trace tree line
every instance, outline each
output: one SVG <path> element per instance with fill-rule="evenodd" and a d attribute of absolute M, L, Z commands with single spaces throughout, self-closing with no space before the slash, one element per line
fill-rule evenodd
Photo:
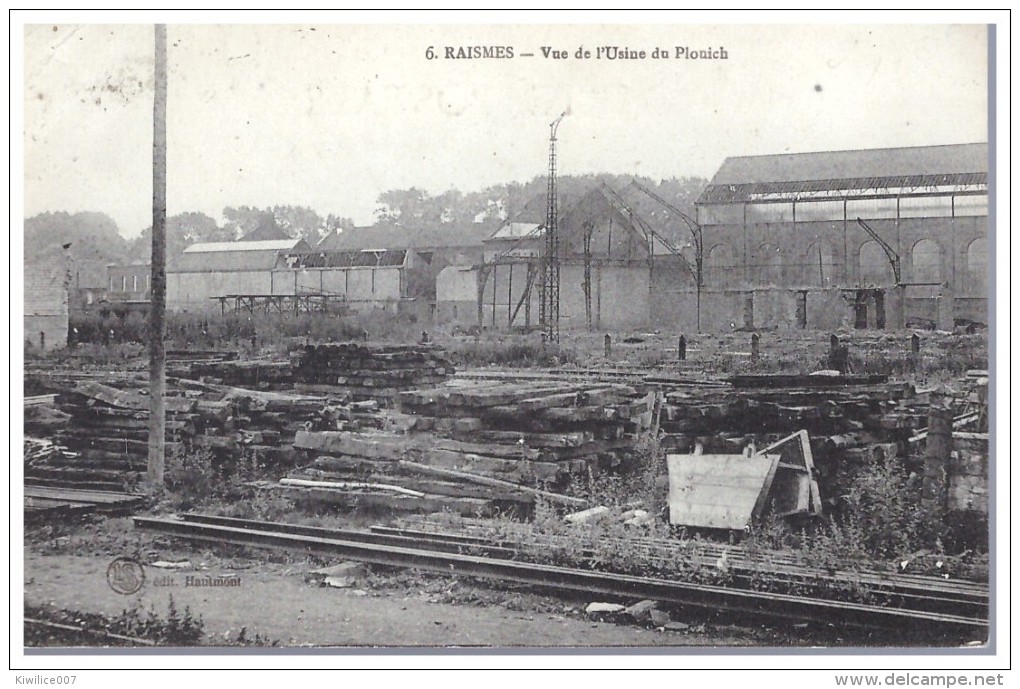
<path fill-rule="evenodd" d="M 25 261 L 44 261 L 58 256 L 69 242 L 79 286 L 104 286 L 107 264 L 147 263 L 151 252 L 151 227 L 128 240 L 110 217 L 101 212 L 46 212 L 24 220 Z M 434 194 L 418 187 L 385 191 L 378 196 L 374 220 L 379 224 L 412 228 L 416 227 L 484 223 L 494 225 L 525 212 L 541 213 L 547 188 L 547 177 L 539 176 L 528 182 L 494 185 L 477 192 L 463 193 L 456 189 Z M 314 245 L 330 234 L 355 227 L 352 219 L 331 214 L 324 217 L 311 208 L 291 205 L 279 205 L 260 208 L 249 206 L 225 207 L 222 224 L 202 212 L 186 212 L 167 217 L 167 257 L 170 262 L 192 244 L 201 242 L 301 238 Z M 604 183 L 618 192 L 628 207 L 660 233 L 682 242 L 686 237 L 687 229 L 675 213 L 630 184 L 635 179 L 675 207 L 694 217 L 694 201 L 707 183 L 706 179 L 686 177 L 661 180 L 623 175 L 600 174 L 558 177 L 560 208 L 565 211 L 573 200 Z"/>

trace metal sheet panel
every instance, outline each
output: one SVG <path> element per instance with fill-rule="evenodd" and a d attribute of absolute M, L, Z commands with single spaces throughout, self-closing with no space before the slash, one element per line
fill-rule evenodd
<path fill-rule="evenodd" d="M 748 525 L 755 513 L 763 493 L 769 490 L 779 455 L 668 455 L 670 523 L 683 526 L 742 530 Z"/>

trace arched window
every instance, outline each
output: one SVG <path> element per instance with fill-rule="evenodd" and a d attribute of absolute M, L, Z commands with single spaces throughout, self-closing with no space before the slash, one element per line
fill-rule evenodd
<path fill-rule="evenodd" d="M 732 286 L 736 272 L 731 252 L 728 246 L 723 244 L 717 244 L 710 249 L 705 259 L 703 267 L 703 279 L 706 286 L 714 288 L 721 288 Z"/>
<path fill-rule="evenodd" d="M 810 286 L 830 287 L 836 284 L 836 258 L 835 249 L 827 243 L 822 241 L 816 241 L 808 247 L 801 262 L 799 274 L 803 285 Z"/>
<path fill-rule="evenodd" d="M 893 284 L 895 280 L 891 264 L 882 247 L 875 240 L 870 240 L 861 245 L 858 256 L 859 260 L 859 284 L 880 286 Z"/>
<path fill-rule="evenodd" d="M 986 295 L 988 291 L 988 241 L 984 238 L 978 238 L 971 242 L 967 249 L 966 259 L 970 288 L 975 295 Z"/>
<path fill-rule="evenodd" d="M 754 283 L 761 286 L 782 284 L 782 258 L 779 248 L 766 243 L 758 247 L 754 257 L 752 273 L 755 277 Z"/>
<path fill-rule="evenodd" d="M 942 281 L 942 262 L 941 249 L 936 241 L 929 239 L 923 239 L 914 244 L 911 253 L 912 279 L 915 282 L 926 282 L 937 283 Z"/>

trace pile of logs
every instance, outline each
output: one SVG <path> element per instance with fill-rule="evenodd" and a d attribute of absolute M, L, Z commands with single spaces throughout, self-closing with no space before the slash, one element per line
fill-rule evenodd
<path fill-rule="evenodd" d="M 23 441 L 24 451 L 24 463 L 26 467 L 38 464 L 43 464 L 57 457 L 61 457 L 66 448 L 48 440 L 25 436 Z"/>
<path fill-rule="evenodd" d="M 178 367 L 174 369 L 179 375 L 234 386 L 238 386 L 254 390 L 277 390 L 291 387 L 294 380 L 289 362 L 269 360 L 203 360 L 191 362 L 182 367 Z"/>
<path fill-rule="evenodd" d="M 537 384 L 452 386 L 402 392 L 397 397 L 405 421 L 406 433 L 298 433 L 294 447 L 308 454 L 309 464 L 283 481 L 283 488 L 304 498 L 338 504 L 375 505 L 419 511 L 443 509 L 469 514 L 489 513 L 513 503 L 526 509 L 538 498 L 577 508 L 585 506 L 582 500 L 563 494 L 572 477 L 583 477 L 602 466 L 615 465 L 633 453 L 635 434 L 649 428 L 653 420 L 654 394 L 640 395 L 630 386 L 615 384 L 574 384 L 562 382 Z"/>
<path fill-rule="evenodd" d="M 816 469 L 824 498 L 840 494 L 860 468 L 888 458 L 906 457 L 909 438 L 927 423 L 928 400 L 908 384 L 859 379 L 856 385 L 835 377 L 826 385 L 826 376 L 817 376 L 807 383 L 774 377 L 779 385 L 756 385 L 750 380 L 738 380 L 739 387 L 675 390 L 667 393 L 662 413 L 663 444 L 668 451 L 686 453 L 700 443 L 708 453 L 738 453 L 752 441 L 762 446 L 802 429 L 810 434 Z"/>
<path fill-rule="evenodd" d="M 391 401 L 399 391 L 445 382 L 456 370 L 444 356 L 442 348 L 430 345 L 390 345 L 355 343 L 327 343 L 315 345 L 311 344 L 292 350 L 287 360 L 256 359 L 238 360 L 223 358 L 182 359 L 180 364 L 172 366 L 172 373 L 180 377 L 255 390 L 297 390 L 305 393 L 352 397 L 358 400 Z"/>
<path fill-rule="evenodd" d="M 291 353 L 290 364 L 294 381 L 304 390 L 328 390 L 338 388 L 353 395 L 355 399 L 392 400 L 401 390 L 442 383 L 455 372 L 453 365 L 444 357 L 442 348 L 429 345 L 379 345 L 352 343 L 332 343 L 306 346 Z"/>
<path fill-rule="evenodd" d="M 140 473 L 146 471 L 149 424 L 149 399 L 138 389 L 121 389 L 90 381 L 81 381 L 57 398 L 60 410 L 70 416 L 69 424 L 54 437 L 71 452 L 26 470 L 26 481 L 48 485 L 88 487 L 104 490 L 118 490 L 134 483 Z M 177 451 L 185 438 L 194 434 L 198 420 L 194 401 L 178 398 L 168 398 L 166 404 L 166 445 L 168 453 Z"/>
<path fill-rule="evenodd" d="M 24 428 L 26 435 L 41 437 L 52 437 L 67 427 L 70 421 L 70 416 L 57 408 L 56 401 L 57 394 L 46 394 L 26 397 L 24 401 Z"/>
<path fill-rule="evenodd" d="M 261 466 L 290 466 L 294 459 L 294 437 L 299 431 L 380 428 L 386 424 L 375 403 L 336 404 L 327 397 L 262 391 L 184 380 L 173 381 L 166 403 L 166 453 L 169 460 L 207 450 L 220 465 L 228 469 L 243 458 Z M 26 480 L 47 485 L 85 485 L 103 490 L 132 485 L 147 466 L 149 422 L 149 397 L 139 389 L 121 389 L 85 380 L 57 398 L 60 412 L 69 419 L 52 437 L 70 451 L 50 454 L 42 461 L 36 461 L 26 468 Z"/>

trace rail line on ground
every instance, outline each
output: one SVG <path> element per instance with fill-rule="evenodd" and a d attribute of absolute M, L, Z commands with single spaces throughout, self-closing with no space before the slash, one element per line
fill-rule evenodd
<path fill-rule="evenodd" d="M 668 603 L 802 621 L 806 620 L 855 626 L 923 629 L 985 634 L 989 621 L 977 617 L 849 602 L 670 580 L 531 563 L 444 550 L 431 550 L 420 546 L 429 545 L 419 538 L 415 546 L 373 542 L 370 535 L 352 539 L 349 531 L 243 520 L 226 523 L 230 519 L 190 516 L 190 520 L 175 518 L 134 517 L 135 527 L 187 540 L 307 552 L 345 557 L 369 563 L 481 577 L 577 593 L 602 595 L 622 599 L 650 599 Z"/>

